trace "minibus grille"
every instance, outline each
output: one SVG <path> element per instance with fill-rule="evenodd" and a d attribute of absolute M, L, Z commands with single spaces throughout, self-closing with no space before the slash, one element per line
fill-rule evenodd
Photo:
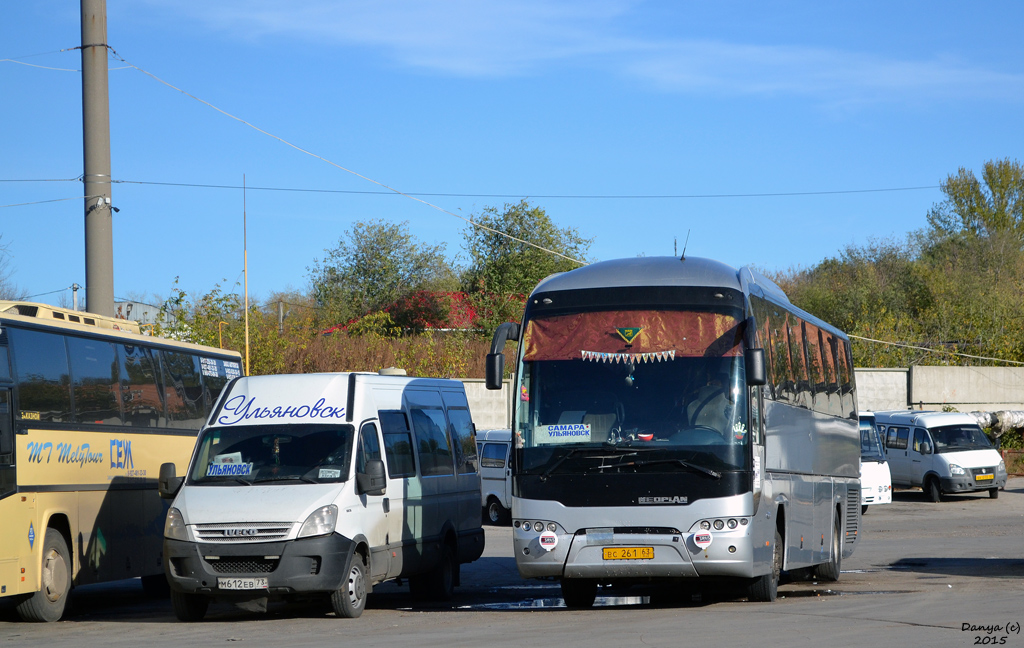
<path fill-rule="evenodd" d="M 234 556 L 225 557 L 215 560 L 206 559 L 214 572 L 222 574 L 238 574 L 271 573 L 277 566 L 280 559 L 255 556 Z"/>
<path fill-rule="evenodd" d="M 263 522 L 259 523 L 231 523 L 199 524 L 194 527 L 198 542 L 237 543 L 264 542 L 282 540 L 287 537 L 292 527 L 292 523 L 268 523 Z"/>

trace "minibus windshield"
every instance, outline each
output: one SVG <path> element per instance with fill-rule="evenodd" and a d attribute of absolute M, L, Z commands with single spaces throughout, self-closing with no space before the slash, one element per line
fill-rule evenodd
<path fill-rule="evenodd" d="M 952 425 L 929 429 L 935 442 L 936 452 L 940 453 L 992 448 L 991 443 L 978 425 Z"/>
<path fill-rule="evenodd" d="M 257 425 L 206 428 L 200 438 L 189 482 L 197 484 L 247 484 L 278 482 L 330 483 L 344 481 L 348 479 L 354 431 L 353 425 L 316 425 L 290 424 L 286 425 Z"/>

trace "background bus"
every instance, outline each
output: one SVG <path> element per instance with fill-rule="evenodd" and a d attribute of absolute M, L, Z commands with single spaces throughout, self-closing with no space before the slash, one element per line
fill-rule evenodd
<path fill-rule="evenodd" d="M 524 577 L 561 579 L 564 600 L 569 607 L 591 606 L 600 584 L 654 584 L 674 593 L 683 585 L 712 580 L 743 586 L 751 600 L 775 600 L 781 571 L 816 572 L 820 579 L 837 580 L 842 559 L 854 550 L 860 521 L 859 442 L 855 388 L 848 339 L 843 333 L 792 305 L 778 286 L 754 272 L 699 258 L 635 258 L 597 263 L 543 280 L 528 298 L 523 325 L 508 323 L 497 330 L 487 364 L 489 388 L 500 388 L 506 339 L 520 340 L 513 392 L 518 400 L 513 412 L 513 540 L 518 569 Z"/>
<path fill-rule="evenodd" d="M 37 304 L 0 301 L 0 585 L 0 597 L 13 597 L 23 620 L 52 621 L 61 618 L 72 585 L 139 577 L 147 589 L 166 589 L 161 560 L 162 534 L 167 505 L 156 494 L 159 465 L 170 460 L 185 469 L 198 431 L 227 382 L 241 373 L 239 353 L 140 335 L 136 323 Z"/>

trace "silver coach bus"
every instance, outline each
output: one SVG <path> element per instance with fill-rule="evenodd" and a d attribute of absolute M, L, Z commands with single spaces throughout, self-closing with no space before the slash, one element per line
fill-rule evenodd
<path fill-rule="evenodd" d="M 597 263 L 543 280 L 529 296 L 522 324 L 504 323 L 495 333 L 487 363 L 487 388 L 500 389 L 507 340 L 520 342 L 513 390 L 513 538 L 518 569 L 525 578 L 558 578 L 568 607 L 591 607 L 600 586 L 652 585 L 669 594 L 709 582 L 744 587 L 750 600 L 775 600 L 781 571 L 836 581 L 842 560 L 855 550 L 860 522 L 858 414 L 849 341 L 842 332 L 792 305 L 778 286 L 747 267 L 739 271 L 710 259 L 669 257 L 624 259 Z"/>

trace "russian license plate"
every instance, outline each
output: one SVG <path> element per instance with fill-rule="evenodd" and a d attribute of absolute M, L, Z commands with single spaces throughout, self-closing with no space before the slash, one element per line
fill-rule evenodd
<path fill-rule="evenodd" d="M 254 578 L 218 578 L 217 580 L 219 589 L 228 590 L 245 590 L 268 589 L 268 581 L 266 577 L 256 577 Z"/>
<path fill-rule="evenodd" d="M 992 474 L 978 474 L 980 475 L 976 475 L 975 479 L 978 481 L 986 480 L 990 480 L 994 479 L 994 475 Z"/>
<path fill-rule="evenodd" d="M 603 549 L 603 560 L 649 560 L 654 558 L 654 547 L 608 547 Z"/>

